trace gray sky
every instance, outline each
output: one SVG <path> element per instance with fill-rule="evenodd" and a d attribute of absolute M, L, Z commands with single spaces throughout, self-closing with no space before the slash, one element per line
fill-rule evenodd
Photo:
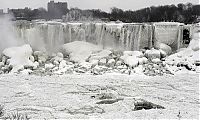
<path fill-rule="evenodd" d="M 172 4 L 185 3 L 190 2 L 194 4 L 199 4 L 199 0 L 53 0 L 56 1 L 67 1 L 69 5 L 69 9 L 71 7 L 77 7 L 83 9 L 91 9 L 96 8 L 101 9 L 105 11 L 109 12 L 111 7 L 117 7 L 122 9 L 129 10 L 127 9 L 135 10 L 146 7 L 152 6 L 152 5 L 156 6 L 161 5 Z M 47 6 L 47 2 L 51 0 L 0 0 L 0 9 L 4 9 L 5 10 L 8 8 L 23 8 L 27 6 L 27 7 L 34 8 L 44 7 L 45 9 Z"/>

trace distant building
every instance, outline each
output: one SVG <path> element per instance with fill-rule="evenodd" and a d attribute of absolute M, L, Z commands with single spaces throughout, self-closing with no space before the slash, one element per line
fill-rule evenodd
<path fill-rule="evenodd" d="M 55 19 L 62 18 L 62 16 L 67 14 L 68 10 L 68 6 L 67 2 L 59 2 L 55 3 L 54 1 L 50 1 L 48 4 L 48 11 L 49 17 Z"/>

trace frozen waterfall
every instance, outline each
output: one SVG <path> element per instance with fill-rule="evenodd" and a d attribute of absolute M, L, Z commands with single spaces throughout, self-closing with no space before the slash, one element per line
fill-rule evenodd
<path fill-rule="evenodd" d="M 104 48 L 110 48 L 126 50 L 137 50 L 145 48 L 152 48 L 154 41 L 159 41 L 167 43 L 172 44 L 179 47 L 181 46 L 181 32 L 182 28 L 176 24 L 167 28 L 160 25 L 152 24 L 148 24 L 142 23 L 144 24 L 134 23 L 119 23 L 121 24 L 113 23 L 72 23 L 50 22 L 36 22 L 34 23 L 30 23 L 26 25 L 16 25 L 18 37 L 23 40 L 27 43 L 31 45 L 35 49 L 41 49 L 49 51 L 47 52 L 52 52 L 58 50 L 59 46 L 69 42 L 76 41 L 84 41 L 92 43 L 100 46 Z"/>

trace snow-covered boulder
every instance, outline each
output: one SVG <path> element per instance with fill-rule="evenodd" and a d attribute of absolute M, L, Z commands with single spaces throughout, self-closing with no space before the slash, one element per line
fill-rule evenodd
<path fill-rule="evenodd" d="M 32 73 L 33 71 L 29 69 L 25 69 L 19 72 L 24 75 L 28 75 Z"/>
<path fill-rule="evenodd" d="M 153 61 L 151 62 L 156 63 L 160 63 L 162 61 L 160 59 L 156 58 L 151 60 Z"/>
<path fill-rule="evenodd" d="M 162 58 L 163 58 L 167 57 L 167 53 L 164 51 L 160 49 L 159 49 L 161 57 Z"/>
<path fill-rule="evenodd" d="M 11 65 L 13 67 L 12 72 L 17 72 L 17 71 L 25 66 L 33 66 L 34 68 L 35 64 L 30 60 L 30 56 L 31 57 L 33 52 L 31 47 L 29 47 L 31 46 L 27 44 L 22 46 L 17 47 L 13 47 L 7 48 L 3 51 L 3 54 L 8 57 L 9 57 L 9 65 Z"/>
<path fill-rule="evenodd" d="M 55 55 L 60 58 L 64 58 L 64 55 L 60 52 L 59 52 Z"/>
<path fill-rule="evenodd" d="M 140 65 L 139 66 L 134 68 L 134 73 L 139 74 L 144 74 L 143 71 L 143 67 L 144 66 Z"/>
<path fill-rule="evenodd" d="M 85 62 L 91 54 L 102 50 L 102 48 L 96 45 L 89 43 L 81 41 L 73 41 L 75 42 L 68 43 L 63 45 L 62 47 L 62 51 L 64 55 L 69 55 L 70 59 L 71 60 L 75 62 L 82 63 L 80 62 Z"/>
<path fill-rule="evenodd" d="M 106 58 L 104 58 L 100 60 L 99 61 L 98 65 L 103 65 L 103 66 L 107 64 L 107 62 Z"/>
<path fill-rule="evenodd" d="M 34 56 L 30 56 L 29 59 L 33 62 L 35 62 L 35 60 Z"/>
<path fill-rule="evenodd" d="M 93 65 L 91 66 L 95 66 L 98 65 L 99 61 L 100 60 L 92 60 L 89 62 Z"/>
<path fill-rule="evenodd" d="M 48 58 L 48 56 L 46 52 L 40 51 L 35 51 L 33 54 L 35 58 L 35 60 L 39 62 L 41 65 L 41 63 L 45 63 Z"/>
<path fill-rule="evenodd" d="M 113 53 L 109 50 L 103 50 L 96 53 L 94 53 L 89 57 L 89 61 L 94 60 L 99 60 L 103 58 L 106 58 L 111 54 Z"/>
<path fill-rule="evenodd" d="M 0 68 L 5 65 L 4 64 L 3 62 L 0 62 Z"/>
<path fill-rule="evenodd" d="M 123 58 L 125 64 L 126 64 L 130 67 L 135 67 L 139 65 L 139 58 L 138 58 L 134 56 L 128 56 Z"/>
<path fill-rule="evenodd" d="M 51 62 L 55 65 L 59 65 L 59 64 L 62 60 L 63 62 L 64 56 L 63 54 L 59 52 L 60 53 L 58 53 L 54 55 L 52 56 L 54 56 L 51 60 Z"/>
<path fill-rule="evenodd" d="M 124 51 L 123 54 L 125 56 L 132 56 L 140 58 L 144 56 L 144 54 L 142 52 L 138 51 Z"/>
<path fill-rule="evenodd" d="M 155 42 L 154 47 L 159 50 L 159 49 L 163 51 L 168 55 L 172 53 L 172 51 L 171 47 L 166 44 L 158 42 Z"/>
<path fill-rule="evenodd" d="M 143 65 L 143 60 L 139 58 L 141 58 L 145 55 L 141 52 L 139 51 L 124 51 L 123 54 L 124 55 L 119 58 L 122 59 L 126 65 L 128 65 L 130 67 L 135 67 L 139 65 L 139 60 L 141 64 L 142 63 Z"/>
<path fill-rule="evenodd" d="M 147 58 L 151 60 L 156 58 L 160 59 L 161 58 L 160 51 L 153 48 L 150 50 L 146 50 L 145 55 Z"/>
<path fill-rule="evenodd" d="M 119 61 L 117 61 L 115 65 L 117 66 L 121 66 L 123 63 L 121 60 Z"/>
<path fill-rule="evenodd" d="M 39 62 L 35 61 L 34 64 L 33 70 L 34 68 L 34 70 L 37 69 L 38 65 L 39 67 Z"/>
<path fill-rule="evenodd" d="M 5 64 L 6 64 L 6 62 L 8 58 L 9 57 L 7 57 L 3 55 L 2 58 L 2 63 Z"/>
<path fill-rule="evenodd" d="M 64 60 L 62 60 L 59 65 L 59 69 L 65 68 L 67 66 L 67 62 Z"/>
<path fill-rule="evenodd" d="M 115 63 L 115 60 L 114 59 L 110 59 L 110 61 L 109 59 L 107 65 L 110 67 L 114 67 Z"/>
<path fill-rule="evenodd" d="M 47 64 L 45 64 L 45 69 L 51 69 L 55 66 L 51 63 Z"/>
<path fill-rule="evenodd" d="M 144 64 L 148 62 L 148 59 L 145 57 L 140 58 L 138 59 L 139 63 L 139 65 L 140 65 Z"/>
<path fill-rule="evenodd" d="M 79 64 L 80 67 L 85 69 L 88 70 L 92 67 L 92 64 L 88 62 L 83 62 Z"/>

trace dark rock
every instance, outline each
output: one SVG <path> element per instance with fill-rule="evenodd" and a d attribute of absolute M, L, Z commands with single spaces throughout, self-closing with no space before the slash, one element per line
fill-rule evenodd
<path fill-rule="evenodd" d="M 122 99 L 111 99 L 109 100 L 103 100 L 99 102 L 95 103 L 98 104 L 112 104 L 121 100 L 124 100 Z"/>

